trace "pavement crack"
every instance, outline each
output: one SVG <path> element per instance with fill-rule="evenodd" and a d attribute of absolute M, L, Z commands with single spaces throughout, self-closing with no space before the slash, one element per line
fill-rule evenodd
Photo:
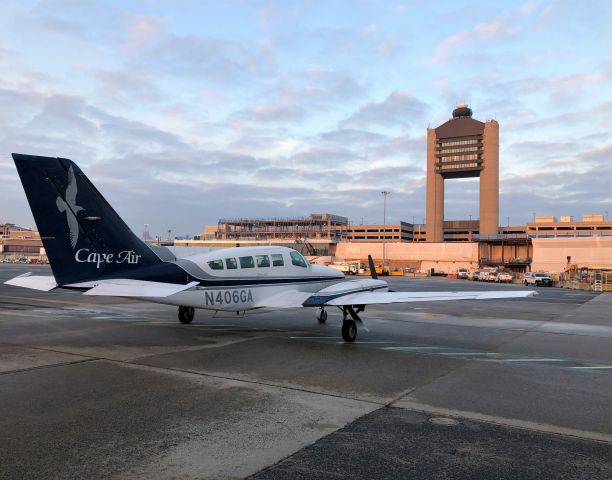
<path fill-rule="evenodd" d="M 19 369 L 0 372 L 0 376 L 8 375 L 25 372 L 45 369 L 72 365 L 89 362 L 100 360 L 103 360 L 100 358 L 84 358 L 84 359 L 58 363 L 37 366 Z"/>
<path fill-rule="evenodd" d="M 192 375 L 244 383 L 293 391 L 318 395 L 326 397 L 335 398 L 365 403 L 382 407 L 386 406 L 386 402 L 381 402 L 349 396 L 309 389 L 269 382 L 254 380 L 250 380 L 238 377 L 201 372 L 192 370 L 172 367 L 162 367 L 136 363 L 131 360 L 126 361 L 107 359 L 103 358 L 99 360 L 106 360 L 110 362 L 123 364 L 139 368 L 151 369 L 157 371 L 175 372 Z"/>

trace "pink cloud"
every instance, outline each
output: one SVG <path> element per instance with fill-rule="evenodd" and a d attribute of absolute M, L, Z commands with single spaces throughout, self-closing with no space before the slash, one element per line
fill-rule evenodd
<path fill-rule="evenodd" d="M 459 31 L 447 37 L 440 42 L 437 47 L 433 57 L 428 60 L 427 63 L 434 64 L 442 64 L 448 62 L 452 54 L 453 50 L 464 44 L 475 41 L 493 40 L 511 35 L 515 32 L 516 18 L 531 14 L 533 9 L 530 4 L 525 4 L 513 11 L 504 13 L 491 22 L 480 23 L 470 30 Z"/>
<path fill-rule="evenodd" d="M 130 49 L 140 49 L 151 43 L 153 41 L 159 36 L 163 25 L 163 20 L 158 17 L 138 14 L 134 14 L 129 16 L 129 21 L 126 35 L 127 39 L 127 44 Z"/>

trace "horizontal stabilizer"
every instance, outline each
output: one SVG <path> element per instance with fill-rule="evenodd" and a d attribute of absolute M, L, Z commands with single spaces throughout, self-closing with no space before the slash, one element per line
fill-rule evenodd
<path fill-rule="evenodd" d="M 515 291 L 511 292 L 503 291 L 477 291 L 455 292 L 385 292 L 366 291 L 346 295 L 331 299 L 324 304 L 341 306 L 350 305 L 384 304 L 395 303 L 425 302 L 430 301 L 467 300 L 504 299 L 521 298 L 531 296 L 537 293 L 534 291 Z"/>
<path fill-rule="evenodd" d="M 52 276 L 36 276 L 29 272 L 4 282 L 4 284 L 9 285 L 22 287 L 42 291 L 49 291 L 57 287 L 56 279 Z"/>
<path fill-rule="evenodd" d="M 84 295 L 130 297 L 164 298 L 196 286 L 200 282 L 191 282 L 185 285 L 126 279 L 114 279 L 110 280 L 103 280 L 96 282 L 88 282 L 70 285 L 77 287 L 83 287 L 92 286 L 93 288 L 83 293 Z"/>

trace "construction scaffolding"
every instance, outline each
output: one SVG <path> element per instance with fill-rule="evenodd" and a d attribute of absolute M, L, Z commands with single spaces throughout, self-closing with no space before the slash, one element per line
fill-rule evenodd
<path fill-rule="evenodd" d="M 348 218 L 327 213 L 311 214 L 307 217 L 267 218 L 245 219 L 220 219 L 217 227 L 216 236 L 218 240 L 232 240 L 236 241 L 259 240 L 294 240 L 302 239 L 340 241 L 346 234 L 348 227 Z"/>

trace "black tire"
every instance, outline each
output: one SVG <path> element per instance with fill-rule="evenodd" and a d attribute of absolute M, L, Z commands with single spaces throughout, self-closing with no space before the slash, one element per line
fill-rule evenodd
<path fill-rule="evenodd" d="M 342 336 L 345 342 L 350 343 L 354 342 L 356 338 L 357 334 L 357 327 L 355 321 L 348 319 L 343 322 L 342 329 Z"/>
<path fill-rule="evenodd" d="M 528 283 L 525 279 L 524 284 L 526 286 L 528 286 Z"/>
<path fill-rule="evenodd" d="M 326 322 L 327 318 L 327 312 L 326 310 L 322 310 L 318 312 L 317 313 L 316 318 L 319 323 L 323 324 Z"/>
<path fill-rule="evenodd" d="M 192 307 L 179 307 L 179 311 L 178 316 L 180 323 L 184 324 L 188 324 L 192 322 L 194 317 L 195 311 L 196 310 Z"/>

